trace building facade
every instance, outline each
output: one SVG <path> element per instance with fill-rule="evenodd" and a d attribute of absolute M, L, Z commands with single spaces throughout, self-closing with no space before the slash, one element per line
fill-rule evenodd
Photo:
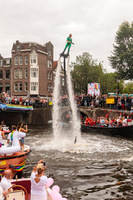
<path fill-rule="evenodd" d="M 15 41 L 17 42 L 13 44 L 12 50 L 11 69 L 11 96 L 51 96 L 53 91 L 53 46 L 51 42 L 46 43 L 45 45 L 41 45 L 37 43 L 33 42 L 26 42 L 22 43 L 18 41 Z"/>
<path fill-rule="evenodd" d="M 10 88 L 11 84 L 11 58 L 3 58 L 0 54 L 0 93 L 1 95 L 4 91 L 5 92 L 10 95 L 11 95 L 11 86 Z"/>

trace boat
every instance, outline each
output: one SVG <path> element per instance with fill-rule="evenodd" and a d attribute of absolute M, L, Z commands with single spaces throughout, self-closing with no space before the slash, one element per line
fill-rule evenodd
<path fill-rule="evenodd" d="M 30 178 L 23 178 L 21 179 L 15 179 L 17 180 L 13 179 L 11 180 L 12 188 L 11 186 L 12 190 L 12 192 L 11 190 L 7 196 L 6 194 L 6 200 L 13 200 L 11 199 L 20 200 L 31 200 L 31 183 Z M 47 193 L 47 200 L 53 200 L 58 198 L 55 198 L 54 194 L 56 194 L 56 197 L 61 197 L 57 199 L 67 200 L 67 199 L 62 197 L 60 193 L 60 189 L 59 186 L 55 185 L 51 188 L 50 188 L 54 181 L 52 178 L 48 178 L 47 181 L 46 187 Z M 52 180 L 52 184 L 51 182 Z"/>
<path fill-rule="evenodd" d="M 2 146 L 0 149 L 0 177 L 1 177 L 5 169 L 9 167 L 12 169 L 11 178 L 13 178 L 17 172 L 18 172 L 22 171 L 25 166 L 26 162 L 26 160 L 30 152 L 31 151 L 29 146 L 28 145 L 24 145 L 24 150 L 20 150 L 20 147 L 12 147 Z"/>
<path fill-rule="evenodd" d="M 106 127 L 95 126 L 91 126 L 83 124 L 81 124 L 81 131 L 86 133 L 90 132 L 92 133 L 103 134 L 108 135 L 108 134 L 113 136 L 117 135 L 122 137 L 129 138 L 133 139 L 133 124 L 132 124 L 125 126 L 112 127 L 108 127 L 104 126 Z"/>

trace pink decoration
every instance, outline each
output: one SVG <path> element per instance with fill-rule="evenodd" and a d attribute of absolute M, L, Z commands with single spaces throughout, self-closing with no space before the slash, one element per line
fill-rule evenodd
<path fill-rule="evenodd" d="M 56 190 L 52 190 L 51 195 L 52 199 L 55 200 L 62 200 L 62 198 L 61 194 L 59 194 Z"/>
<path fill-rule="evenodd" d="M 48 178 L 47 180 L 46 187 L 49 188 L 54 182 L 55 181 L 51 178 Z"/>
<path fill-rule="evenodd" d="M 54 185 L 52 188 L 52 190 L 56 190 L 59 194 L 60 190 L 60 187 L 58 185 Z"/>

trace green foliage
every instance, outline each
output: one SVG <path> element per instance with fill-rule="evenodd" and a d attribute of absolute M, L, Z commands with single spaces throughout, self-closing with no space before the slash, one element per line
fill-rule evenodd
<path fill-rule="evenodd" d="M 102 78 L 100 85 L 101 83 L 101 93 L 103 94 L 112 93 L 110 92 L 116 93 L 117 90 L 119 90 L 119 93 L 122 93 L 123 89 L 123 80 L 120 80 L 119 84 L 116 80 L 117 76 L 117 74 L 115 73 L 107 73 L 103 75 Z"/>
<path fill-rule="evenodd" d="M 71 72 L 72 78 L 74 82 L 74 85 L 75 93 L 87 93 L 87 87 L 88 83 L 100 83 L 101 87 L 101 93 L 116 92 L 116 91 L 118 88 L 118 84 L 116 81 L 116 77 L 119 76 L 115 73 L 104 73 L 104 70 L 101 63 L 97 64 L 95 60 L 93 60 L 91 55 L 88 53 L 83 53 L 82 56 L 77 56 L 76 58 L 76 62 L 71 64 L 71 66 L 73 70 Z M 121 79 L 121 82 L 119 84 L 119 91 L 122 92 L 123 88 L 123 84 L 122 86 L 123 81 Z"/>
<path fill-rule="evenodd" d="M 133 77 L 133 23 L 131 23 L 131 25 L 127 22 L 123 22 L 120 26 L 117 33 L 116 34 L 115 40 L 116 44 L 114 45 L 114 49 L 111 56 L 109 58 L 110 63 L 113 68 L 119 73 L 120 77 L 126 80 L 128 79 L 132 79 Z"/>
<path fill-rule="evenodd" d="M 71 72 L 72 77 L 74 81 L 75 88 L 75 92 L 83 93 L 87 93 L 87 87 L 88 83 L 97 82 L 101 81 L 100 80 L 100 78 L 103 73 L 102 65 L 101 64 L 97 64 L 95 60 L 93 60 L 91 55 L 88 53 L 83 53 L 82 56 L 77 56 L 76 58 L 76 62 L 71 64 L 73 69 Z"/>
<path fill-rule="evenodd" d="M 124 87 L 123 93 L 129 94 L 133 94 L 133 82 L 128 82 L 130 83 L 127 83 Z"/>

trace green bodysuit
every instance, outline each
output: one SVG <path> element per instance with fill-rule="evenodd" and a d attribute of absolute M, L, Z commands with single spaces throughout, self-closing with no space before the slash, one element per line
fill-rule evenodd
<path fill-rule="evenodd" d="M 67 43 L 64 49 L 63 54 L 67 48 L 68 46 L 68 55 L 71 47 L 71 44 L 75 44 L 72 42 L 72 39 L 68 37 L 67 39 Z"/>

